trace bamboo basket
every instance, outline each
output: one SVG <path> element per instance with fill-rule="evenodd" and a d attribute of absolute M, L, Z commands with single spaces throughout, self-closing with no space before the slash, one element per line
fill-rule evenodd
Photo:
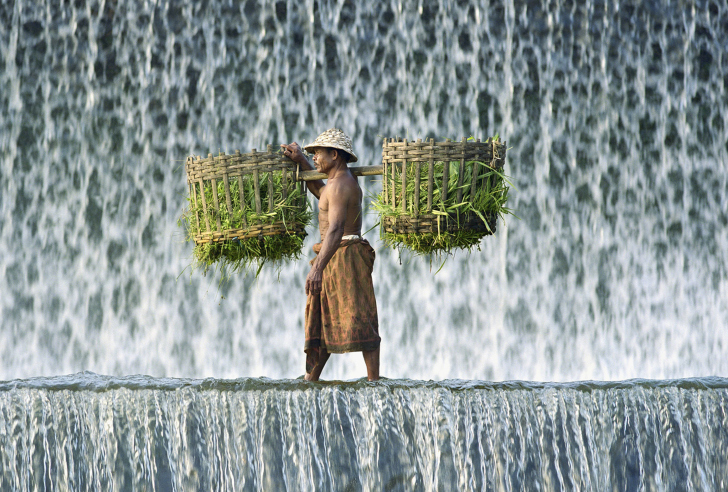
<path fill-rule="evenodd" d="M 306 235 L 305 228 L 307 224 L 295 220 L 295 213 L 289 214 L 290 220 L 279 220 L 272 222 L 264 219 L 265 213 L 272 214 L 279 205 L 274 201 L 274 174 L 280 174 L 281 197 L 286 198 L 296 187 L 300 187 L 300 197 L 295 204 L 303 210 L 307 207 L 306 186 L 304 181 L 297 181 L 298 167 L 294 162 L 280 153 L 274 151 L 272 145 L 267 145 L 267 152 L 259 152 L 255 149 L 244 155 L 238 150 L 233 154 L 220 153 L 217 157 L 209 153 L 207 158 L 195 157 L 188 157 L 185 165 L 190 202 L 196 211 L 194 219 L 198 233 L 192 236 L 195 245 L 218 243 L 270 236 L 292 234 L 302 237 Z M 246 220 L 245 205 L 251 197 L 245 197 L 245 180 L 252 180 L 253 185 L 255 216 L 261 216 L 260 220 Z M 225 228 L 220 219 L 222 206 L 231 214 L 234 210 L 234 201 L 238 206 L 237 212 L 241 219 Z M 233 180 L 237 181 L 238 197 L 234 197 L 230 190 Z M 211 186 L 213 199 L 211 204 L 206 198 L 205 188 Z M 221 180 L 225 189 L 222 197 L 218 191 Z M 263 195 L 268 196 L 264 203 L 262 199 Z"/>
<path fill-rule="evenodd" d="M 383 190 L 378 199 L 391 213 L 380 215 L 382 240 L 391 244 L 392 235 L 428 235 L 435 236 L 466 231 L 479 240 L 483 236 L 495 233 L 498 211 L 494 210 L 484 215 L 472 211 L 472 207 L 465 206 L 453 207 L 452 204 L 464 204 L 474 199 L 483 187 L 492 185 L 494 176 L 488 168 L 501 172 L 505 162 L 507 144 L 490 138 L 485 142 L 463 139 L 459 142 L 447 140 L 442 142 L 416 140 L 412 142 L 406 140 L 384 139 L 382 153 L 383 175 Z M 440 172 L 434 171 L 438 163 Z M 503 179 L 499 173 L 495 178 Z"/>

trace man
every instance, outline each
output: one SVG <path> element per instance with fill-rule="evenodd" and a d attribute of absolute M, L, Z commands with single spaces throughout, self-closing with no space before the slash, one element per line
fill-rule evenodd
<path fill-rule="evenodd" d="M 362 191 L 346 163 L 357 161 L 350 138 L 339 129 L 330 129 L 318 136 L 305 150 L 314 154 L 314 162 L 317 170 L 327 175 L 326 185 L 323 180 L 307 181 L 308 190 L 319 199 L 319 225 L 321 241 L 313 247 L 318 256 L 312 261 L 305 288 L 307 296 L 305 330 L 306 380 L 317 381 L 331 353 L 362 351 L 369 381 L 379 380 L 379 349 L 378 318 L 371 276 L 375 254 L 368 242 L 361 237 L 362 215 Z M 284 154 L 300 165 L 302 170 L 313 170 L 298 144 L 294 142 L 288 145 L 282 144 Z"/>

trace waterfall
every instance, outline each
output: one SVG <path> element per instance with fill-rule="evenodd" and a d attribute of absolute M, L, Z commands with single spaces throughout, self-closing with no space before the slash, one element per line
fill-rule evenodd
<path fill-rule="evenodd" d="M 663 382 L 635 380 L 618 383 L 482 383 L 452 380 L 435 383 L 390 380 L 375 384 L 363 381 L 333 384 L 313 384 L 298 380 L 275 381 L 262 378 L 231 380 L 184 380 L 100 377 L 89 373 L 3 385 L 0 389 L 1 435 L 5 444 L 0 450 L 2 490 L 504 490 L 721 490 L 728 479 L 728 379 L 712 378 Z"/>
<path fill-rule="evenodd" d="M 361 489 L 570 490 L 688 490 L 726 487 L 726 377 L 728 370 L 728 145 L 728 6 L 717 1 L 423 0 L 180 1 L 174 0 L 3 1 L 0 7 L 0 381 L 0 457 L 2 490 L 220 489 Z M 297 141 L 303 145 L 331 126 L 350 134 L 361 165 L 379 164 L 382 138 L 485 138 L 498 133 L 507 143 L 511 215 L 473 253 L 428 259 L 384 248 L 369 204 L 382 185 L 376 178 L 363 179 L 366 236 L 377 251 L 374 276 L 382 341 L 381 372 L 387 379 L 378 385 L 355 380 L 365 374 L 360 353 L 331 357 L 319 386 L 303 383 L 304 281 L 318 230 L 312 224 L 301 260 L 222 280 L 220 274 L 191 271 L 192 249 L 177 221 L 186 206 L 185 157 Z"/>
<path fill-rule="evenodd" d="M 186 377 L 295 377 L 302 374 L 305 259 L 219 284 L 219 277 L 190 272 L 191 248 L 177 222 L 187 202 L 183 162 L 188 154 L 252 149 L 288 141 L 310 142 L 320 131 L 339 125 L 352 136 L 363 165 L 378 163 L 382 136 L 436 138 L 500 134 L 509 147 L 506 170 L 513 184 L 509 205 L 521 220 L 508 217 L 496 236 L 484 239 L 481 252 L 454 254 L 436 275 L 441 262 L 385 249 L 376 228 L 367 234 L 378 253 L 374 282 L 379 304 L 384 374 L 392 377 L 548 380 L 670 378 L 723 374 L 728 368 L 726 323 L 728 232 L 726 157 L 728 153 L 725 6 L 703 1 L 688 8 L 670 1 L 573 4 L 569 2 L 384 2 L 315 1 L 160 2 L 16 2 L 2 7 L 0 124 L 1 208 L 0 239 L 2 376 L 9 378 L 79 372 Z M 360 359 L 343 356 L 331 360 L 330 378 L 360 377 Z M 367 193 L 365 231 L 378 222 L 367 206 L 382 184 L 372 179 L 362 183 Z M 306 246 L 308 257 L 317 231 L 312 226 Z"/>
<path fill-rule="evenodd" d="M 383 372 L 391 377 L 546 380 L 672 378 L 725 373 L 728 322 L 726 157 L 728 153 L 725 6 L 712 2 L 687 8 L 669 1 L 572 4 L 568 2 L 363 2 L 161 2 L 17 2 L 2 6 L 0 126 L 1 203 L 2 375 L 6 378 L 79 372 L 190 377 L 296 377 L 304 371 L 302 359 L 305 261 L 264 269 L 259 278 L 236 276 L 227 285 L 189 270 L 191 246 L 176 223 L 187 202 L 183 161 L 191 153 L 258 149 L 269 143 L 311 141 L 321 130 L 338 125 L 352 135 L 363 165 L 377 163 L 382 136 L 447 137 L 501 135 L 509 147 L 506 170 L 513 184 L 510 205 L 520 219 L 508 217 L 496 236 L 483 240 L 481 252 L 455 254 L 435 276 L 441 262 L 385 250 L 376 228 L 367 235 L 378 251 L 375 279 L 383 338 Z M 344 356 L 331 361 L 330 377 L 349 378 L 361 375 L 360 360 Z M 377 180 L 366 181 L 367 206 L 381 185 Z M 367 213 L 365 231 L 377 223 L 376 215 Z M 313 227 L 305 251 L 316 239 Z"/>

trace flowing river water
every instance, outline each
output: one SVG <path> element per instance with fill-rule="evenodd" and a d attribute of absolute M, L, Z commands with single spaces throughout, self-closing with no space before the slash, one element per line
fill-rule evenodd
<path fill-rule="evenodd" d="M 2 490 L 362 490 L 719 490 L 725 487 L 728 353 L 728 39 L 728 7 L 720 1 L 415 0 L 401 1 L 36 1 L 9 0 L 0 4 L 0 381 L 0 457 Z M 515 211 L 471 255 L 460 251 L 442 263 L 385 249 L 375 227 L 366 236 L 377 251 L 374 276 L 382 338 L 382 384 L 366 384 L 360 353 L 332 357 L 322 377 L 342 383 L 303 384 L 303 286 L 317 227 L 312 224 L 302 260 L 220 283 L 220 275 L 190 271 L 191 248 L 177 222 L 187 202 L 183 160 L 191 154 L 252 149 L 294 140 L 304 144 L 334 125 L 352 136 L 361 165 L 378 165 L 383 137 L 434 138 L 500 135 L 509 148 L 505 169 L 513 185 L 508 206 Z M 382 185 L 367 177 L 365 206 Z M 366 205 L 365 231 L 378 220 Z"/>

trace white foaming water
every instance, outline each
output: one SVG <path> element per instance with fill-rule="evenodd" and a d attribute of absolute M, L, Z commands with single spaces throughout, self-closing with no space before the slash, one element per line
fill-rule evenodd
<path fill-rule="evenodd" d="M 435 276 L 439 263 L 384 250 L 376 229 L 366 235 L 378 251 L 375 275 L 382 339 L 382 371 L 387 377 L 549 380 L 656 378 L 725 375 L 728 369 L 728 187 L 726 175 L 728 148 L 726 7 L 715 1 L 688 10 L 665 2 L 574 5 L 570 2 L 407 2 L 361 5 L 346 1 L 248 2 L 233 6 L 160 2 L 17 3 L 0 9 L 0 335 L 2 379 L 78 372 L 189 377 L 297 377 L 303 373 L 303 283 L 308 267 L 305 259 L 218 287 L 218 278 L 184 271 L 192 252 L 176 222 L 185 205 L 184 158 L 190 154 L 251 149 L 293 140 L 308 141 L 333 125 L 351 134 L 362 165 L 378 163 L 381 137 L 438 138 L 500 134 L 509 144 L 506 170 L 513 182 L 510 204 L 521 220 L 508 217 L 495 236 L 483 240 L 481 252 L 455 254 Z M 349 379 L 365 374 L 360 354 L 332 357 L 323 377 Z M 380 184 L 369 180 L 365 191 L 376 194 Z M 312 226 L 307 244 L 307 258 L 316 233 Z M 365 230 L 377 223 L 373 215 L 366 216 Z"/>
<path fill-rule="evenodd" d="M 673 381 L 632 381 L 616 383 L 486 383 L 469 381 L 417 382 L 409 380 L 364 381 L 315 384 L 297 380 L 242 379 L 234 380 L 183 380 L 136 376 L 117 378 L 85 373 L 0 383 L 0 411 L 4 417 L 0 430 L 1 489 L 6 490 L 334 490 L 594 490 L 724 490 L 726 481 L 728 379 L 713 378 Z"/>

